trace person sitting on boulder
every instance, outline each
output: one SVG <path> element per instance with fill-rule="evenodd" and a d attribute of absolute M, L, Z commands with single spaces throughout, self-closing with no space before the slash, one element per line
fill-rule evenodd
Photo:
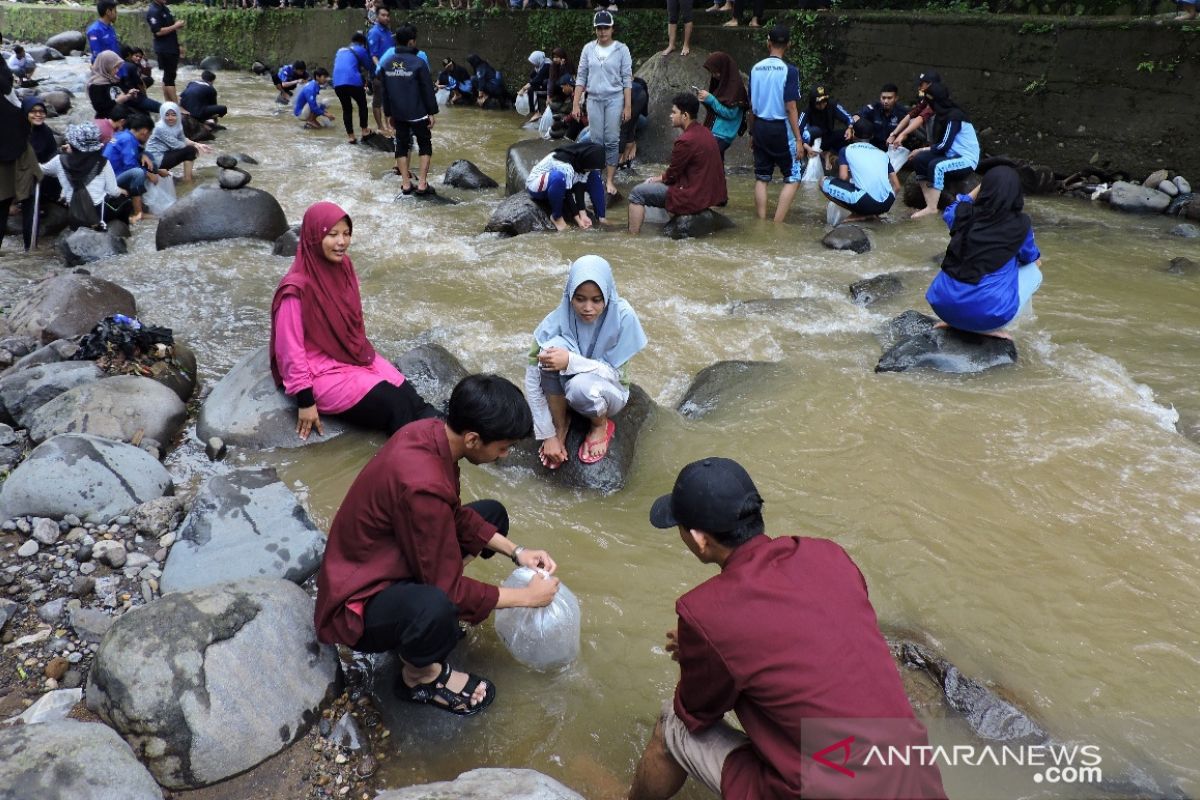
<path fill-rule="evenodd" d="M 533 52 L 529 55 L 528 60 L 532 67 L 529 79 L 518 91 L 517 95 L 529 95 L 530 113 L 529 122 L 536 122 L 540 117 L 547 101 L 549 75 L 551 67 L 551 62 L 544 52 L 539 50 Z"/>
<path fill-rule="evenodd" d="M 160 119 L 156 124 L 146 146 L 146 152 L 158 170 L 170 170 L 182 163 L 184 167 L 183 181 L 191 181 L 193 164 L 199 153 L 212 153 L 212 148 L 207 145 L 190 140 L 185 135 L 182 120 L 182 115 L 178 105 L 165 101 L 162 106 Z"/>
<path fill-rule="evenodd" d="M 129 116 L 128 129 L 115 134 L 113 138 L 104 148 L 103 152 L 117 177 L 117 184 L 132 200 L 132 215 L 129 222 L 137 222 L 143 218 L 141 195 L 145 193 L 148 183 L 157 183 L 159 177 L 168 174 L 166 170 L 159 170 L 143 149 L 151 134 L 154 125 L 148 116 L 138 113 Z"/>
<path fill-rule="evenodd" d="M 934 145 L 913 151 L 909 160 L 919 181 L 927 206 L 913 213 L 913 219 L 936 214 L 941 193 L 947 181 L 966 176 L 979 165 L 980 147 L 976 132 L 965 111 L 951 100 L 949 89 L 943 84 L 932 84 L 927 93 L 934 111 L 937 126 L 935 130 Z"/>
<path fill-rule="evenodd" d="M 25 98 L 22 102 L 22 109 L 27 116 L 29 127 L 29 137 L 28 142 L 39 164 L 43 165 L 57 157 L 60 153 L 59 146 L 50 128 L 46 123 L 46 106 L 40 98 L 34 96 Z M 35 215 L 44 214 L 47 207 L 61 196 L 62 190 L 58 177 L 46 174 L 43 168 L 43 174 L 39 182 L 39 190 L 36 197 L 32 194 L 19 202 L 22 212 L 22 227 L 24 248 L 27 252 L 31 246 Z"/>
<path fill-rule="evenodd" d="M 812 156 L 815 152 L 816 139 L 822 139 L 821 147 L 824 154 L 825 170 L 831 169 L 837 153 L 849 136 L 849 127 L 855 119 L 841 104 L 832 98 L 828 90 L 823 86 L 816 86 L 809 92 L 808 107 L 801 112 L 798 122 L 803 140 L 805 155 Z"/>
<path fill-rule="evenodd" d="M 224 116 L 228 113 L 227 107 L 219 104 L 217 92 L 213 84 L 216 78 L 215 73 L 205 69 L 201 74 L 200 80 L 190 82 L 180 96 L 179 105 L 197 120 L 215 128 L 217 119 Z"/>
<path fill-rule="evenodd" d="M 319 202 L 305 211 L 294 262 L 279 284 L 272 300 L 271 367 L 274 380 L 298 406 L 297 434 L 305 441 L 312 430 L 324 435 L 320 414 L 335 415 L 354 425 L 391 434 L 413 420 L 436 416 L 436 412 L 413 388 L 402 373 L 376 352 L 366 335 L 358 280 L 348 253 L 353 225 L 349 216 L 333 202 Z"/>
<path fill-rule="evenodd" d="M 129 92 L 121 90 L 119 71 L 124 62 L 117 53 L 107 50 L 100 53 L 92 64 L 87 82 L 87 93 L 97 118 L 107 117 L 110 110 L 116 105 L 128 103 L 133 96 Z"/>
<path fill-rule="evenodd" d="M 474 89 L 470 74 L 465 68 L 458 65 L 450 58 L 445 58 L 442 63 L 443 68 L 437 77 L 435 84 L 436 89 L 445 89 L 450 91 L 450 105 L 462 105 L 473 101 L 473 95 Z"/>
<path fill-rule="evenodd" d="M 555 150 L 543 158 L 531 169 L 526 182 L 527 191 L 532 199 L 549 203 L 552 221 L 559 232 L 567 229 L 567 218 L 573 219 L 582 230 L 593 226 L 586 210 L 584 197 L 585 193 L 590 197 L 600 224 L 607 224 L 603 170 L 605 166 L 605 152 L 602 144 L 586 142 L 566 145 Z"/>
<path fill-rule="evenodd" d="M 89 122 L 68 126 L 66 134 L 68 151 L 57 155 L 42 165 L 44 176 L 57 180 L 61 186 L 63 199 L 69 206 L 68 220 L 70 228 L 90 227 L 125 216 L 125 204 L 116 204 L 116 211 L 105 207 L 107 199 L 123 196 L 128 193 L 119 187 L 113 167 L 101 152 L 103 148 L 95 125 Z M 85 192 L 90 204 L 76 202 L 76 192 Z M 80 214 L 77 208 L 87 204 Z"/>
<path fill-rule="evenodd" d="M 685 215 L 696 214 L 727 201 L 726 179 L 720 149 L 712 133 L 695 119 L 699 109 L 699 100 L 693 94 L 679 94 L 674 98 L 670 117 L 673 127 L 683 129 L 674 143 L 669 166 L 660 176 L 651 178 L 635 187 L 629 195 L 629 232 L 635 235 L 639 233 L 645 216 L 645 205 L 665 208 L 671 215 Z"/>
<path fill-rule="evenodd" d="M 135 57 L 134 48 L 126 47 L 122 50 L 123 63 L 118 70 L 119 86 L 122 91 L 128 94 L 129 98 L 126 102 L 128 108 L 148 114 L 160 113 L 161 103 L 148 96 L 148 85 L 140 64 Z"/>
<path fill-rule="evenodd" d="M 476 54 L 471 54 L 467 59 L 473 71 L 473 83 L 475 90 L 475 102 L 478 107 L 486 109 L 502 108 L 505 100 L 505 89 L 501 73 Z"/>
<path fill-rule="evenodd" d="M 838 178 L 824 177 L 820 185 L 821 191 L 830 201 L 852 213 L 851 220 L 874 217 L 887 212 L 893 204 L 901 186 L 886 153 L 873 144 L 874 126 L 868 119 L 860 118 L 851 127 L 851 142 L 840 150 L 838 156 Z"/>
<path fill-rule="evenodd" d="M 925 70 L 918 75 L 917 80 L 918 97 L 916 103 L 909 109 L 906 117 L 900 120 L 886 139 L 887 148 L 904 146 L 913 149 L 926 142 L 927 137 L 923 128 L 934 118 L 934 113 L 926 93 L 933 84 L 941 82 L 940 74 L 933 70 Z"/>
<path fill-rule="evenodd" d="M 328 644 L 341 644 L 363 653 L 396 652 L 403 666 L 393 688 L 399 698 L 464 717 L 484 711 L 496 699 L 496 686 L 485 678 L 452 669 L 447 660 L 465 634 L 459 622 L 478 625 L 495 609 L 546 606 L 554 599 L 560 581 L 551 575 L 558 566 L 547 552 L 518 545 L 509 538 L 509 517 L 503 505 L 495 500 L 460 501 L 459 461 L 482 465 L 504 458 L 514 443 L 531 435 L 532 421 L 519 388 L 496 375 L 470 375 L 457 384 L 450 396 L 447 418 L 416 421 L 393 436 L 355 478 L 334 518 L 317 579 L 315 622 L 318 640 Z M 520 566 L 543 571 L 522 588 L 497 587 L 466 576 L 463 568 L 475 557 L 489 558 L 499 552 Z"/>
<path fill-rule="evenodd" d="M 278 101 L 284 104 L 292 100 L 293 94 L 297 87 L 309 81 L 305 60 L 297 60 L 291 64 L 282 66 L 274 76 L 273 82 L 279 93 Z"/>
<path fill-rule="evenodd" d="M 37 68 L 37 63 L 34 59 L 27 55 L 25 49 L 20 45 L 15 45 L 11 57 L 8 59 L 7 64 L 14 77 L 22 81 L 28 80 L 32 78 Z"/>
<path fill-rule="evenodd" d="M 745 83 L 733 58 L 725 52 L 714 52 L 709 55 L 702 66 L 711 74 L 707 90 L 701 89 L 696 96 L 707 109 L 704 124 L 713 134 L 716 139 L 723 161 L 726 151 L 743 129 L 745 112 L 749 105 L 749 99 Z"/>
<path fill-rule="evenodd" d="M 525 390 L 534 421 L 534 435 L 540 442 L 539 457 L 543 465 L 554 471 L 570 458 L 565 446 L 570 426 L 569 414 L 572 410 L 587 418 L 590 428 L 576 455 L 583 464 L 595 464 L 605 457 L 616 429 L 612 417 L 624 408 L 629 398 L 627 364 L 648 343 L 639 320 L 631 305 L 618 295 L 610 264 L 597 255 L 585 255 L 572 263 L 561 302 L 536 328 L 525 377 Z"/>
<path fill-rule="evenodd" d="M 1019 174 L 1009 166 L 998 166 L 987 171 L 981 184 L 969 194 L 961 195 L 942 214 L 950 228 L 951 240 L 939 272 L 926 292 L 926 299 L 942 322 L 940 326 L 1005 338 L 1012 337 L 1002 329 L 1017 318 L 1027 307 L 1042 281 L 1039 250 L 1035 242 L 1030 218 L 1023 213 L 1023 197 Z"/>
<path fill-rule="evenodd" d="M 318 129 L 322 127 L 321 119 L 325 118 L 332 123 L 335 116 L 318 99 L 320 91 L 328 84 L 330 77 L 328 72 L 324 67 L 319 67 L 313 71 L 313 78 L 297 92 L 293 111 L 294 115 L 304 123 L 305 128 L 312 129 Z"/>

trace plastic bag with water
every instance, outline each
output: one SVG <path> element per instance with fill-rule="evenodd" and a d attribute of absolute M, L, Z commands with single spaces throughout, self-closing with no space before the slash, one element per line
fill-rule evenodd
<path fill-rule="evenodd" d="M 450 101 L 451 91 L 448 89 L 443 88 L 436 91 L 435 98 L 439 108 L 445 108 Z"/>
<path fill-rule="evenodd" d="M 173 177 L 160 177 L 156 183 L 146 182 L 146 189 L 143 195 L 143 201 L 148 212 L 155 216 L 162 216 L 176 201 L 176 193 Z"/>
<path fill-rule="evenodd" d="M 851 215 L 850 211 L 830 201 L 827 204 L 826 214 L 827 224 L 835 227 L 841 224 L 847 218 Z"/>
<path fill-rule="evenodd" d="M 890 148 L 888 152 L 888 157 L 894 172 L 899 173 L 901 169 L 905 166 L 909 158 L 911 151 L 907 148 L 900 146 Z"/>
<path fill-rule="evenodd" d="M 543 139 L 549 139 L 551 130 L 554 123 L 554 115 L 548 106 L 539 121 L 538 127 L 539 133 Z"/>
<path fill-rule="evenodd" d="M 514 104 L 515 111 L 520 115 L 527 116 L 531 113 L 529 92 L 517 95 Z"/>
<path fill-rule="evenodd" d="M 504 643 L 516 660 L 528 667 L 538 670 L 550 670 L 567 666 L 578 658 L 580 647 L 580 609 L 576 596 L 561 582 L 555 596 L 549 605 L 539 608 L 506 608 L 495 611 L 495 627 Z M 500 586 L 508 588 L 524 588 L 537 573 L 532 569 L 520 566 Z"/>

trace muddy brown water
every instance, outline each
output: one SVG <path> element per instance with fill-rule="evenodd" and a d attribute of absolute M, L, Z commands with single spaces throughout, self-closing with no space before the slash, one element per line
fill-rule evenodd
<path fill-rule="evenodd" d="M 500 192 L 444 192 L 464 201 L 455 207 L 394 200 L 399 183 L 378 178 L 392 163 L 386 155 L 344 145 L 340 127 L 308 134 L 278 105 L 268 79 L 222 72 L 217 84 L 233 112 L 218 149 L 255 155 L 253 186 L 274 192 L 293 222 L 316 200 L 334 199 L 355 218 L 352 254 L 361 280 L 369 334 L 381 353 L 396 354 L 420 340 L 442 343 L 472 370 L 493 370 L 519 380 L 532 328 L 557 301 L 570 259 L 595 251 L 611 261 L 622 293 L 637 308 L 651 343 L 631 364 L 633 378 L 661 405 L 645 429 L 626 489 L 608 497 L 551 488 L 529 472 L 466 467 L 463 498 L 498 497 L 511 509 L 514 540 L 550 550 L 583 607 L 583 656 L 567 671 L 549 676 L 527 671 L 508 656 L 489 622 L 472 634 L 468 653 L 500 687 L 498 704 L 451 739 L 417 734 L 385 763 L 389 785 L 449 778 L 475 765 L 526 766 L 557 776 L 589 797 L 614 797 L 623 789 L 677 670 L 661 649 L 677 596 L 710 575 L 672 534 L 650 528 L 646 511 L 684 463 L 712 453 L 735 457 L 748 466 L 765 498 L 769 532 L 831 537 L 844 546 L 861 566 L 884 629 L 916 631 L 968 674 L 999 686 L 1059 738 L 1103 743 L 1107 764 L 1125 758 L 1155 765 L 1192 793 L 1199 791 L 1200 619 L 1195 612 L 1200 581 L 1200 449 L 1174 429 L 1178 414 L 1200 413 L 1200 279 L 1163 272 L 1172 255 L 1199 257 L 1197 244 L 1166 236 L 1174 220 L 1121 216 L 1087 202 L 1037 198 L 1030 202 L 1046 278 L 1031 318 L 1016 331 L 1020 365 L 975 376 L 875 375 L 878 327 L 905 308 L 928 310 L 922 296 L 948 237 L 939 221 L 872 224 L 875 248 L 863 256 L 829 252 L 820 245 L 824 204 L 806 187 L 785 226 L 753 220 L 750 177 L 730 178 L 732 233 L 690 243 L 595 232 L 499 239 L 480 233 Z M 204 381 L 216 381 L 245 351 L 266 342 L 271 293 L 289 261 L 270 255 L 270 244 L 243 240 L 154 251 L 153 223 L 136 226 L 130 254 L 93 269 L 135 292 L 143 319 L 171 326 L 196 349 Z M 235 462 L 274 464 L 327 527 L 353 477 L 380 444 L 379 438 L 353 434 L 295 452 L 239 454 Z M 516 114 L 453 109 L 438 116 L 434 174 L 465 156 L 503 184 L 505 148 L 523 136 Z M 704 420 L 687 422 L 672 411 L 696 372 L 722 358 L 779 361 L 783 372 Z M 952 796 L 1086 796 L 1079 787 L 1036 785 L 1020 770 L 1005 784 L 982 786 L 971 769 L 945 772 Z M 848 302 L 847 284 L 882 271 L 902 274 L 904 293 L 864 310 Z M 736 300 L 800 297 L 795 311 L 737 316 L 728 312 Z M 181 454 L 170 461 L 183 483 L 196 483 L 207 466 Z M 24 278 L 41 274 L 45 260 L 9 257 L 0 265 Z M 499 582 L 509 570 L 499 560 L 470 567 L 474 577 Z M 199 178 L 216 180 L 209 156 Z"/>

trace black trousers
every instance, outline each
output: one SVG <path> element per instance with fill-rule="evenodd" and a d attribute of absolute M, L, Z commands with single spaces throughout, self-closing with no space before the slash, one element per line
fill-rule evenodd
<path fill-rule="evenodd" d="M 182 163 L 188 161 L 195 161 L 198 156 L 198 151 L 194 146 L 188 145 L 186 147 L 169 150 L 164 153 L 159 168 L 169 170 Z"/>
<path fill-rule="evenodd" d="M 44 215 L 46 209 L 49 204 L 56 202 L 61 195 L 61 184 L 55 176 L 44 176 L 41 181 L 40 203 L 38 210 L 39 215 Z M 22 210 L 22 225 L 24 246 L 27 251 L 31 247 L 34 217 L 34 199 L 32 195 L 19 203 Z"/>
<path fill-rule="evenodd" d="M 336 416 L 358 426 L 373 430 L 380 430 L 390 436 L 409 422 L 439 416 L 438 411 L 421 397 L 407 379 L 399 388 L 386 381 L 380 381 L 357 404 Z"/>
<path fill-rule="evenodd" d="M 752 6 L 752 16 L 761 23 L 763 22 L 764 10 L 764 0 L 734 0 L 734 18 L 740 20 L 748 3 Z"/>
<path fill-rule="evenodd" d="M 392 585 L 369 600 L 364 610 L 364 632 L 353 648 L 358 652 L 377 653 L 396 650 L 402 660 L 418 668 L 444 662 L 464 634 L 458 623 L 458 610 L 443 590 L 435 586 L 411 582 L 401 582 Z M 503 505 L 496 500 L 481 500 L 466 504 L 506 536 L 509 529 L 508 514 Z M 495 555 L 492 551 L 485 550 L 481 557 Z"/>
<path fill-rule="evenodd" d="M 335 93 L 341 104 L 343 121 L 347 135 L 354 136 L 352 101 L 358 105 L 359 129 L 365 129 L 368 125 L 368 115 L 366 94 L 364 86 L 343 85 L 335 87 Z"/>

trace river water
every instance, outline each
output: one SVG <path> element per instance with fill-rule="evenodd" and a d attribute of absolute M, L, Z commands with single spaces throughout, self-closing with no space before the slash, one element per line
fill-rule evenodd
<path fill-rule="evenodd" d="M 497 704 L 480 718 L 465 721 L 458 740 L 411 745 L 385 760 L 389 786 L 450 777 L 476 765 L 527 766 L 554 775 L 592 798 L 620 794 L 678 672 L 661 648 L 677 596 L 713 573 L 693 559 L 673 533 L 656 531 L 646 522 L 649 505 L 685 462 L 716 453 L 745 463 L 765 498 L 769 532 L 831 537 L 860 564 L 885 631 L 915 633 L 968 674 L 1000 687 L 1058 738 L 1103 743 L 1106 766 L 1126 757 L 1172 776 L 1193 793 L 1200 791 L 1199 615 L 1200 449 L 1174 429 L 1178 413 L 1200 412 L 1200 282 L 1162 271 L 1172 255 L 1200 258 L 1198 245 L 1166 236 L 1172 220 L 1121 216 L 1087 202 L 1037 198 L 1028 203 L 1044 259 L 1045 284 L 1016 335 L 1020 365 L 975 376 L 874 374 L 880 325 L 908 307 L 928 312 L 923 296 L 948 237 L 939 221 L 873 224 L 874 250 L 862 256 L 822 248 L 823 205 L 807 187 L 784 226 L 753 220 L 750 177 L 730 178 L 732 232 L 696 242 L 591 231 L 501 239 L 480 233 L 502 190 L 462 196 L 457 207 L 394 200 L 399 183 L 377 178 L 392 162 L 385 154 L 345 145 L 340 128 L 304 133 L 262 77 L 222 72 L 216 85 L 232 110 L 219 150 L 255 155 L 254 186 L 274 193 L 293 222 L 316 200 L 336 200 L 355 218 L 352 255 L 361 280 L 369 335 L 382 353 L 396 355 L 421 340 L 442 343 L 471 370 L 497 371 L 519 382 L 532 328 L 559 298 L 570 259 L 599 252 L 613 264 L 621 292 L 639 312 L 651 344 L 631 364 L 632 377 L 661 405 L 645 428 L 627 488 L 607 498 L 549 487 L 531 472 L 465 467 L 463 498 L 498 497 L 511 509 L 514 540 L 550 550 L 583 607 L 583 651 L 578 664 L 552 677 L 530 672 L 509 658 L 489 622 L 471 636 L 470 655 L 500 687 Z M 270 255 L 270 244 L 241 240 L 154 251 L 153 223 L 136 226 L 130 254 L 93 270 L 135 292 L 143 319 L 171 326 L 197 350 L 203 380 L 214 382 L 246 351 L 267 342 L 270 297 L 289 261 Z M 323 528 L 380 439 L 352 433 L 323 445 L 279 453 L 240 453 L 241 462 L 275 464 Z M 464 156 L 503 182 L 505 149 L 524 133 L 515 114 L 454 109 L 438 116 L 434 174 Z M 781 371 L 703 421 L 686 421 L 673 411 L 695 372 L 723 358 L 778 361 Z M 1037 786 L 1025 775 L 1002 791 L 979 786 L 971 769 L 945 773 L 952 796 L 1088 796 L 1086 789 Z M 904 294 L 865 310 L 848 302 L 848 283 L 883 271 L 902 274 Z M 732 302 L 765 298 L 801 298 L 792 311 L 731 315 Z M 183 483 L 196 483 L 200 468 L 194 458 L 176 457 L 171 462 Z M 469 568 L 480 579 L 499 582 L 509 570 L 498 560 Z M 46 262 L 8 258 L 4 265 L 35 277 Z M 210 156 L 198 176 L 216 180 Z M 705 796 L 691 785 L 682 797 Z"/>

